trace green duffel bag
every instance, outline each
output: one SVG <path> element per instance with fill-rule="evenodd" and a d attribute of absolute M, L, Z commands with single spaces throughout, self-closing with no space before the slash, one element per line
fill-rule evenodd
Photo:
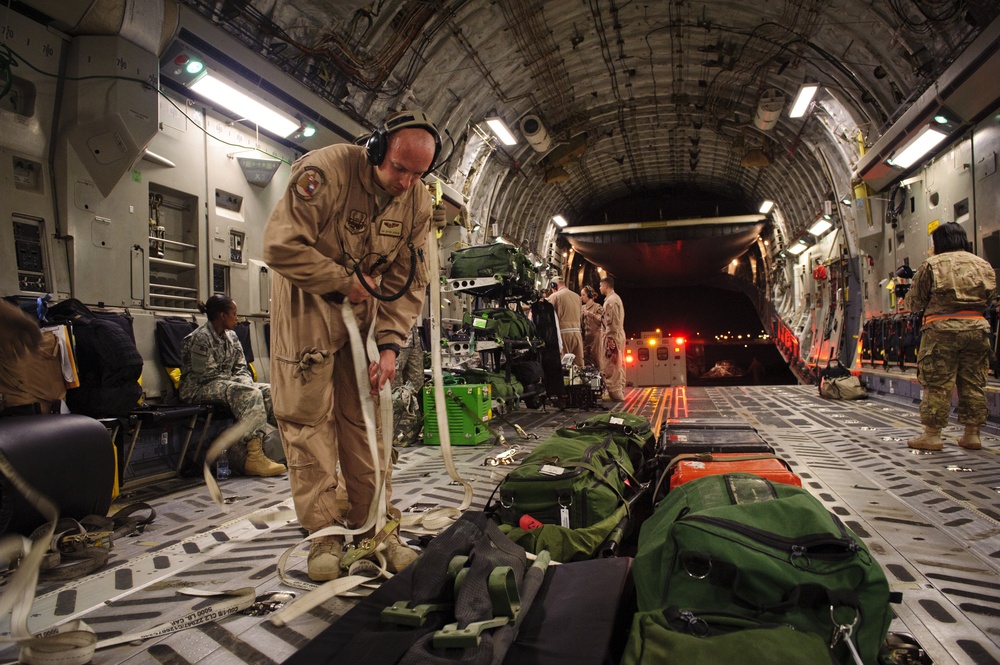
<path fill-rule="evenodd" d="M 505 292 L 512 294 L 520 292 L 528 293 L 534 288 L 535 270 L 527 256 L 511 245 L 499 242 L 486 245 L 473 246 L 453 251 L 451 257 L 450 278 L 472 278 L 499 277 L 501 282 L 467 290 L 471 293 L 486 296 L 499 295 Z"/>
<path fill-rule="evenodd" d="M 546 524 L 538 528 L 528 529 L 501 524 L 500 528 L 509 538 L 527 551 L 537 554 L 542 551 L 548 551 L 554 561 L 565 563 L 592 559 L 612 537 L 616 537 L 618 543 L 624 535 L 624 522 L 628 514 L 628 506 L 623 504 L 608 517 L 591 526 L 576 529 L 572 529 L 553 524 Z"/>
<path fill-rule="evenodd" d="M 492 398 L 505 403 L 512 403 L 518 401 L 524 392 L 524 387 L 512 373 L 508 380 L 506 372 L 491 372 L 483 369 L 469 368 L 462 371 L 462 375 L 467 383 L 490 384 L 492 389 Z"/>
<path fill-rule="evenodd" d="M 863 542 L 806 489 L 767 480 L 751 474 L 725 474 L 703 477 L 672 489 L 641 528 L 633 571 L 639 612 L 648 612 L 669 607 L 696 608 L 702 613 L 740 616 L 762 623 L 785 624 L 830 640 L 840 628 L 849 629 L 850 639 L 866 665 L 874 665 L 892 619 L 888 579 Z M 854 662 L 844 639 L 834 646 L 834 658 L 843 663 Z"/>
<path fill-rule="evenodd" d="M 647 461 L 653 457 L 655 453 L 656 437 L 647 418 L 625 412 L 614 411 L 597 415 L 575 424 L 573 428 L 581 431 L 611 433 L 616 443 L 626 450 L 638 475 L 642 476 L 641 470 Z"/>
<path fill-rule="evenodd" d="M 696 665 L 712 665 L 744 663 L 756 665 L 836 665 L 824 639 L 817 635 L 797 630 L 787 625 L 764 625 L 732 617 L 709 617 L 671 608 L 663 611 L 638 612 L 634 617 L 621 665 L 659 665 L 663 664 Z"/>
<path fill-rule="evenodd" d="M 502 523 L 519 527 L 521 518 L 526 515 L 544 524 L 553 524 L 572 529 L 590 527 L 613 515 L 625 502 L 625 481 L 633 472 L 628 456 L 614 441 L 611 435 L 587 435 L 571 430 L 559 430 L 535 448 L 497 487 L 499 506 L 497 513 Z"/>
<path fill-rule="evenodd" d="M 506 339 L 525 340 L 536 336 L 533 323 L 521 312 L 505 308 L 490 308 L 463 313 L 463 321 L 479 339 L 502 340 Z"/>

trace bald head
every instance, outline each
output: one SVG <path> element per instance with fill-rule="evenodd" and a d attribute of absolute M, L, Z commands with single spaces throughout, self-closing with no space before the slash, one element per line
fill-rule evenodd
<path fill-rule="evenodd" d="M 400 196 L 412 187 L 432 165 L 436 146 L 434 136 L 428 131 L 418 127 L 408 127 L 389 134 L 386 155 L 381 164 L 375 167 L 375 176 L 379 184 L 393 196 Z"/>

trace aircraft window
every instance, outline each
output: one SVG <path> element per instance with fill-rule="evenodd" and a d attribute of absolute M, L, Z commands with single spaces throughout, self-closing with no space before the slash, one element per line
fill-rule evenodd
<path fill-rule="evenodd" d="M 969 214 L 969 202 L 968 197 L 954 204 L 954 219 L 958 222 L 963 221 L 963 218 L 967 218 Z"/>
<path fill-rule="evenodd" d="M 648 361 L 650 358 L 649 349 L 647 348 L 640 347 L 637 354 L 639 361 Z"/>
<path fill-rule="evenodd" d="M 670 356 L 669 349 L 664 347 L 660 347 L 656 349 L 657 360 L 669 360 Z"/>
<path fill-rule="evenodd" d="M 930 194 L 929 200 L 932 207 L 937 207 L 940 201 L 940 196 L 938 192 L 934 192 Z M 915 211 L 915 199 L 911 197 L 911 212 Z"/>

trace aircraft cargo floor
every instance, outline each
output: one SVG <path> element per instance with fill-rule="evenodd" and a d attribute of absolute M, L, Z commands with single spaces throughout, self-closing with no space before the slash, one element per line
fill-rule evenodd
<path fill-rule="evenodd" d="M 911 634 L 938 665 L 1000 665 L 1000 439 L 995 430 L 984 431 L 982 451 L 966 451 L 954 444 L 962 430 L 955 424 L 944 431 L 948 442 L 943 452 L 923 454 L 909 450 L 904 442 L 919 431 L 916 404 L 875 398 L 860 402 L 832 402 L 819 398 L 813 386 L 635 388 L 626 393 L 625 410 L 648 417 L 658 431 L 670 419 L 724 419 L 753 426 L 802 479 L 805 485 L 864 539 L 885 570 L 893 589 L 904 594 L 891 630 Z M 214 505 L 199 481 L 169 481 L 127 493 L 118 504 L 142 500 L 154 505 L 159 515 L 143 534 L 117 541 L 108 565 L 94 574 L 65 583 L 41 582 L 29 625 L 34 632 L 74 618 L 83 618 L 102 639 L 146 629 L 212 604 L 210 600 L 176 593 L 185 586 L 212 590 L 254 587 L 258 596 L 287 589 L 275 573 L 278 556 L 304 536 L 294 518 L 285 476 L 270 479 L 233 477 L 221 484 L 229 503 L 227 512 Z M 94 664 L 280 663 L 352 607 L 352 599 L 334 599 L 281 627 L 274 627 L 265 616 L 237 615 L 137 643 L 119 645 L 96 652 Z M 437 447 L 403 447 L 394 477 L 394 502 L 403 511 L 461 503 L 461 488 L 448 479 Z M 483 462 L 503 449 L 497 445 L 453 448 L 460 472 L 475 488 L 474 508 L 482 508 L 500 476 L 510 467 L 486 467 Z M 509 418 L 542 440 L 556 428 L 582 420 L 594 412 L 550 409 L 543 411 L 521 410 Z M 299 547 L 290 559 L 291 574 L 304 580 L 306 546 Z M 538 440 L 518 440 L 513 428 L 496 421 L 509 441 L 529 450 Z M 17 660 L 16 648 L 0 649 L 0 663 Z"/>

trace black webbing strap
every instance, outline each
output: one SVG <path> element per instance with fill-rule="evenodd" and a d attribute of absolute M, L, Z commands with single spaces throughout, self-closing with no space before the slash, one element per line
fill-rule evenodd
<path fill-rule="evenodd" d="M 496 530 L 496 525 L 482 513 L 466 513 L 447 530 L 435 538 L 411 567 L 409 606 L 443 601 L 452 602 L 454 580 L 448 573 L 449 564 L 455 556 L 468 555 L 476 543 L 484 538 L 484 529 L 491 525 Z M 394 665 L 400 662 L 404 655 L 425 636 L 429 639 L 432 633 L 455 618 L 449 613 L 434 612 L 428 615 L 424 625 L 417 627 L 399 626 L 387 623 L 357 633 L 345 647 L 339 650 L 330 662 L 361 663 L 368 665 Z"/>

